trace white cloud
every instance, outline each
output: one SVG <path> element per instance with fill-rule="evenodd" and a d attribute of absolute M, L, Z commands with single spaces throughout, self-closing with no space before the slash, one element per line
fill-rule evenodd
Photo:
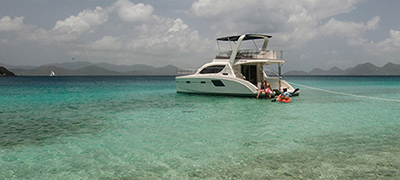
<path fill-rule="evenodd" d="M 250 0 L 246 1 L 228 0 L 198 0 L 192 4 L 190 11 L 195 17 L 214 19 L 225 19 L 234 16 L 248 15 L 247 19 L 251 21 L 250 17 L 262 17 L 267 20 L 272 20 L 279 16 L 289 17 L 304 13 L 305 12 L 315 20 L 319 20 L 339 14 L 350 12 L 351 10 L 355 9 L 355 4 L 363 0 L 338 0 L 334 1 L 318 0 L 302 0 L 292 1 L 270 0 Z M 268 15 L 270 16 L 263 16 Z"/>
<path fill-rule="evenodd" d="M 95 26 L 101 25 L 101 24 L 105 23 L 108 19 L 108 11 L 100 7 L 96 7 L 96 8 L 97 9 L 93 10 L 88 9 L 81 12 L 76 16 L 73 15 L 69 17 L 62 21 L 57 21 L 56 25 L 54 26 L 53 30 L 56 31 L 63 33 L 71 34 L 75 34 L 79 35 L 86 32 L 90 31 Z"/>
<path fill-rule="evenodd" d="M 219 18 L 217 19 L 229 17 L 227 15 L 232 13 L 232 12 L 241 13 L 236 11 L 237 10 L 241 9 L 243 6 L 243 2 L 239 1 L 229 0 L 200 0 L 198 1 L 193 3 L 191 9 L 191 11 L 195 16 L 205 18 Z M 255 0 L 250 0 L 246 1 L 246 4 L 254 4 L 253 1 Z M 226 15 L 225 17 L 220 16 L 222 15 Z"/>
<path fill-rule="evenodd" d="M 207 48 L 213 48 L 207 39 L 203 40 L 199 35 L 197 31 L 191 28 L 180 19 L 161 18 L 148 22 L 136 23 L 132 29 L 128 24 L 122 24 L 119 26 L 129 28 L 129 34 L 117 34 L 104 36 L 100 39 L 87 44 L 79 46 L 82 48 L 70 52 L 88 57 L 96 57 L 96 59 L 113 59 L 114 63 L 125 64 L 130 64 L 146 60 L 146 63 L 153 64 L 179 64 L 179 60 L 183 58 L 187 58 L 186 61 L 190 64 L 194 60 L 193 57 L 200 54 L 204 54 Z"/>
<path fill-rule="evenodd" d="M 150 24 L 145 24 L 146 28 L 139 28 L 142 29 L 146 29 L 146 31 L 141 31 L 141 36 L 137 38 L 132 39 L 132 42 L 128 45 L 132 49 L 140 49 L 144 51 L 147 49 L 158 52 L 185 51 L 183 52 L 193 51 L 193 52 L 202 50 L 203 43 L 196 30 L 190 29 L 180 18 L 173 20 L 174 19 L 163 18 L 158 23 Z"/>
<path fill-rule="evenodd" d="M 5 16 L 0 19 L 0 31 L 18 31 L 23 29 L 25 25 L 24 24 L 24 17 L 21 16 L 15 17 L 12 19 L 8 16 Z"/>
<path fill-rule="evenodd" d="M 83 47 L 94 50 L 96 50 L 113 51 L 118 50 L 122 48 L 123 48 L 123 44 L 119 41 L 119 38 L 111 36 L 104 36 L 103 38 L 89 44 Z"/>
<path fill-rule="evenodd" d="M 307 10 L 315 16 L 315 19 L 320 20 L 322 19 L 331 17 L 339 14 L 348 13 L 353 10 L 355 9 L 355 5 L 364 0 L 337 0 L 333 1 L 319 0 L 302 0 L 300 1 L 296 1 L 298 2 L 304 6 Z"/>
<path fill-rule="evenodd" d="M 214 23 L 208 27 L 211 28 L 219 35 L 223 33 L 251 33 L 256 32 L 265 33 L 269 33 L 278 38 L 283 45 L 289 42 L 292 48 L 298 47 L 318 37 L 318 28 L 323 19 L 344 13 L 350 12 L 360 0 L 341 0 L 335 1 L 313 0 L 284 1 L 276 0 L 250 0 L 245 2 L 233 0 L 198 0 L 192 4 L 190 11 L 193 16 Z"/>
<path fill-rule="evenodd" d="M 131 40 L 127 45 L 127 50 L 131 52 L 135 57 L 148 59 L 148 62 L 154 63 L 158 61 L 164 63 L 181 65 L 184 64 L 194 64 L 199 67 L 199 62 L 192 62 L 196 60 L 195 56 L 202 55 L 212 47 L 208 39 L 203 39 L 199 36 L 198 32 L 187 25 L 180 19 L 161 18 L 157 23 L 143 25 L 142 27 L 138 27 L 141 35 L 133 38 Z"/>
<path fill-rule="evenodd" d="M 365 24 L 363 23 L 349 22 L 343 21 L 339 21 L 334 18 L 330 19 L 327 23 L 319 28 L 320 33 L 324 35 L 334 36 L 336 37 L 348 39 L 347 40 L 348 45 L 362 45 L 366 43 L 368 41 L 363 36 L 367 30 L 376 30 L 378 27 L 378 23 L 380 19 L 380 17 L 376 16 L 373 18 Z"/>
<path fill-rule="evenodd" d="M 96 10 L 86 9 L 76 15 L 72 15 L 66 19 L 57 21 L 55 25 L 51 30 L 47 30 L 40 28 L 35 29 L 22 35 L 26 40 L 31 40 L 40 42 L 46 44 L 59 42 L 57 43 L 67 43 L 72 42 L 78 39 L 84 35 L 84 34 L 91 33 L 95 30 L 95 28 L 103 24 L 108 21 L 110 11 L 101 7 L 96 7 Z"/>
<path fill-rule="evenodd" d="M 177 19 L 174 21 L 174 25 L 167 31 L 170 32 L 176 32 L 187 29 L 188 27 L 188 25 L 184 24 L 184 23 L 181 19 Z"/>
<path fill-rule="evenodd" d="M 150 5 L 146 5 L 142 3 L 135 4 L 132 2 L 128 0 L 119 0 L 113 5 L 116 7 L 118 15 L 123 21 L 130 22 L 143 22 L 153 17 L 152 14 L 154 10 L 154 8 Z"/>
<path fill-rule="evenodd" d="M 385 40 L 378 43 L 377 45 L 378 49 L 385 51 L 399 51 L 400 49 L 400 31 L 392 30 L 391 28 L 390 33 L 390 38 L 385 39 Z"/>

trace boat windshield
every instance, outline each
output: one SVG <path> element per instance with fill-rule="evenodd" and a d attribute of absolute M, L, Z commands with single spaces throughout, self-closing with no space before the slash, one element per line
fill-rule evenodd
<path fill-rule="evenodd" d="M 218 73 L 222 71 L 225 67 L 225 65 L 212 65 L 214 66 L 210 66 L 205 68 L 200 71 L 200 74 L 209 74 Z"/>
<path fill-rule="evenodd" d="M 254 39 L 252 40 L 243 41 L 240 47 L 239 52 L 249 52 L 260 53 L 262 45 L 263 45 L 264 41 L 263 39 Z M 236 42 L 234 41 L 217 41 L 217 43 L 219 51 L 219 56 L 226 57 L 230 57 L 231 54 L 233 49 L 236 47 Z"/>

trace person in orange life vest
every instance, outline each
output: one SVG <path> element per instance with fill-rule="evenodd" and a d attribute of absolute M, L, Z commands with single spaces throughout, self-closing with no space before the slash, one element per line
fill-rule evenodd
<path fill-rule="evenodd" d="M 284 88 L 283 91 L 284 92 L 280 94 L 277 98 L 278 101 L 287 100 L 289 100 L 291 95 L 288 91 L 287 93 L 287 88 Z"/>

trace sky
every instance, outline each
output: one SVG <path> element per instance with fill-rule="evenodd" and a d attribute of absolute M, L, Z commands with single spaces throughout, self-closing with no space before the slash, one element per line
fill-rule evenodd
<path fill-rule="evenodd" d="M 327 70 L 335 66 L 344 69 L 363 63 L 370 62 L 378 66 L 382 66 L 389 62 L 400 64 L 400 12 L 400 0 L 387 0 L 383 1 L 373 0 L 254 0 L 135 0 L 1 0 L 0 5 L 0 63 L 12 65 L 29 65 L 38 66 L 47 64 L 80 61 L 88 61 L 94 63 L 105 62 L 120 65 L 144 64 L 158 67 L 173 65 L 182 68 L 197 68 L 213 59 L 218 52 L 216 38 L 224 36 L 248 33 L 259 33 L 272 35 L 268 49 L 283 50 L 283 58 L 288 61 L 283 67 L 283 71 L 296 70 L 309 71 L 315 67 Z"/>

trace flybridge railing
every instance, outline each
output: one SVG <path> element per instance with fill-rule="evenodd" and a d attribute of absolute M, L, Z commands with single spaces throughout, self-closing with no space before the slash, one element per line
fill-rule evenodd
<path fill-rule="evenodd" d="M 246 58 L 263 59 L 283 59 L 283 51 L 281 50 L 265 50 L 267 51 L 255 50 L 252 49 L 248 50 L 240 50 L 238 53 L 238 58 Z"/>
<path fill-rule="evenodd" d="M 244 50 L 239 50 L 237 56 L 237 58 L 243 58 L 262 59 L 283 59 L 283 50 L 269 50 L 263 51 L 255 49 L 246 49 Z M 232 53 L 232 51 L 223 51 L 225 52 L 220 52 L 218 56 L 221 57 L 230 57 Z"/>

